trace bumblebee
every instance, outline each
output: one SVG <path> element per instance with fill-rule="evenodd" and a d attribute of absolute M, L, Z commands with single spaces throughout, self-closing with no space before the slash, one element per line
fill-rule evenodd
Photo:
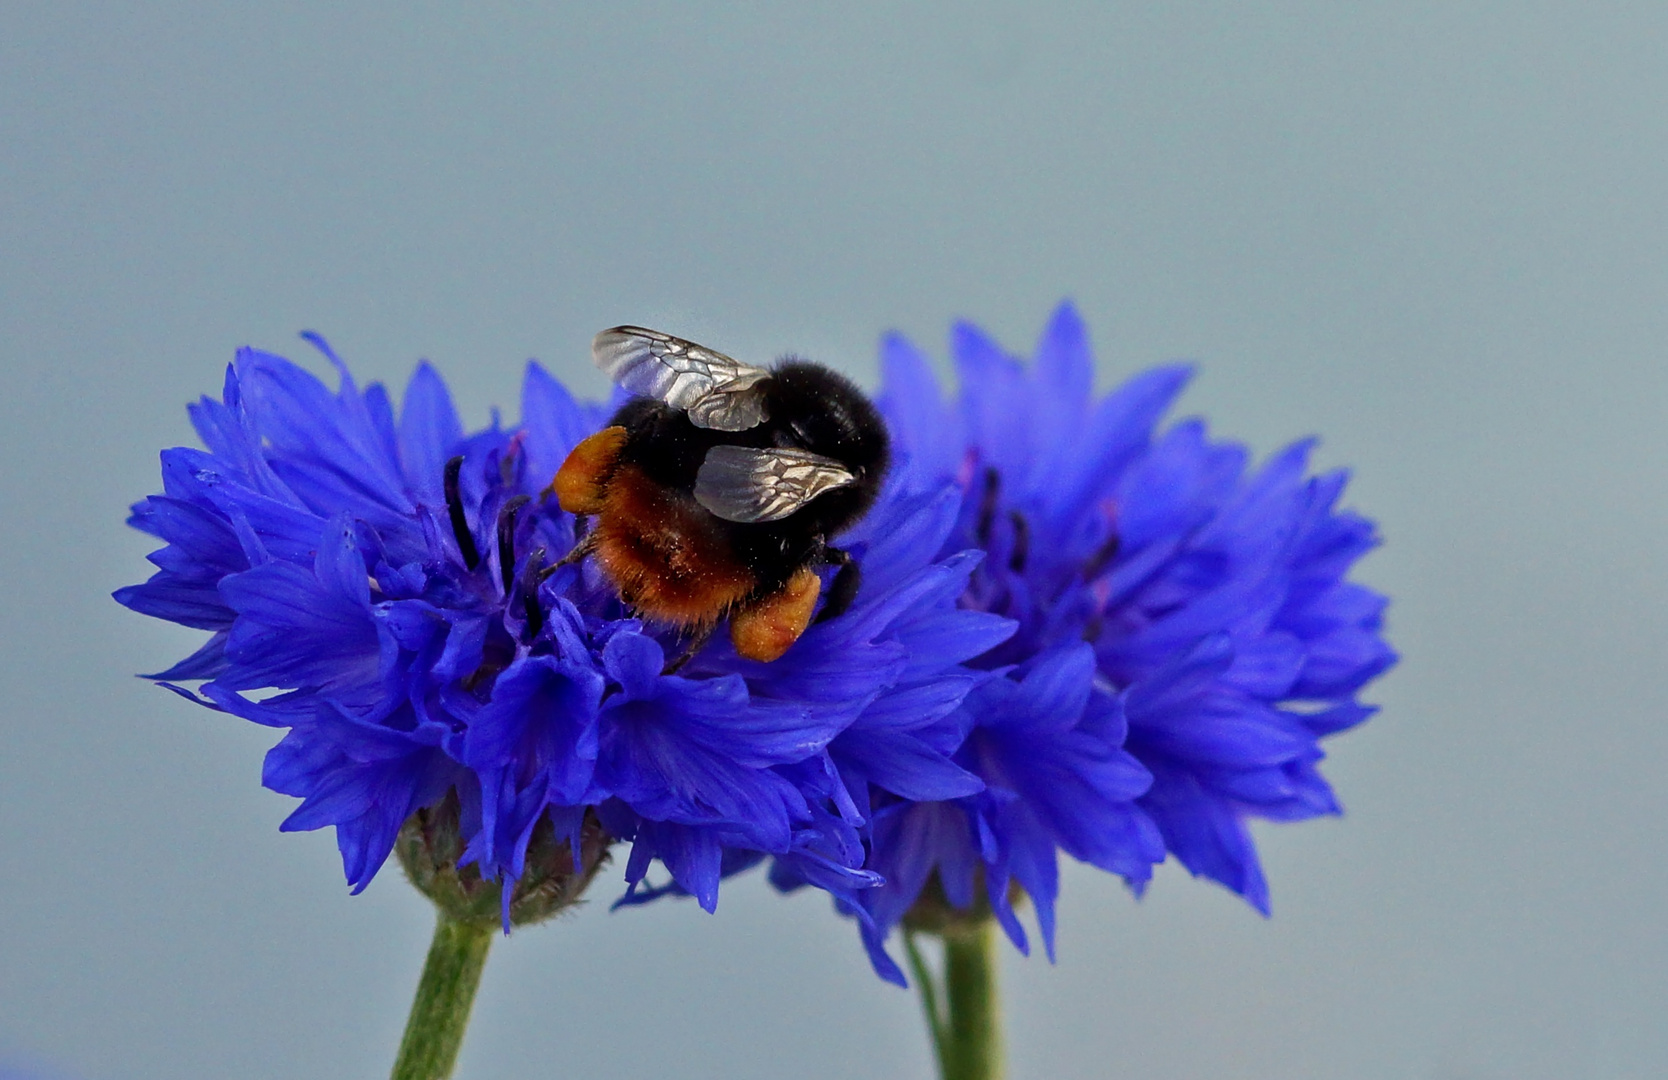
<path fill-rule="evenodd" d="M 563 510 L 595 520 L 562 563 L 590 557 L 627 605 L 648 620 L 678 628 L 691 642 L 668 672 L 688 661 L 726 616 L 736 653 L 764 663 L 779 658 L 809 627 L 823 588 L 818 566 L 838 566 L 816 620 L 830 619 L 850 606 L 860 584 L 859 566 L 829 540 L 859 520 L 876 499 L 888 466 L 889 438 L 877 410 L 849 380 L 819 365 L 788 356 L 771 369 L 753 367 L 692 342 L 641 327 L 619 326 L 595 335 L 592 360 L 618 385 L 636 395 L 616 412 L 608 426 L 575 446 L 551 486 Z"/>

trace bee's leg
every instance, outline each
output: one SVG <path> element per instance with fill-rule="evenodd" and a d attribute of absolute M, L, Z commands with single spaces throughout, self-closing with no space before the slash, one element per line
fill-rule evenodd
<path fill-rule="evenodd" d="M 732 613 L 730 620 L 731 639 L 737 653 L 746 658 L 763 662 L 775 661 L 801 636 L 810 623 L 812 612 L 821 589 L 821 578 L 807 566 L 801 568 L 778 590 Z"/>
<path fill-rule="evenodd" d="M 583 534 L 571 549 L 559 560 L 543 568 L 539 574 L 539 580 L 544 580 L 561 568 L 581 561 L 592 552 L 595 546 L 596 532 L 590 531 Z"/>
<path fill-rule="evenodd" d="M 845 612 L 854 600 L 861 582 L 861 569 L 846 550 L 824 546 L 821 557 L 830 565 L 838 565 L 839 569 L 829 587 L 824 605 L 814 621 L 819 623 L 835 617 Z"/>
<path fill-rule="evenodd" d="M 713 635 L 716 624 L 709 623 L 700 627 L 687 641 L 682 653 L 663 667 L 661 675 L 672 675 L 688 664 L 707 643 Z"/>

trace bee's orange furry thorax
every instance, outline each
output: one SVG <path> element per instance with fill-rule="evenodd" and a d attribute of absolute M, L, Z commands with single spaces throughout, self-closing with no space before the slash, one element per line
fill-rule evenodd
<path fill-rule="evenodd" d="M 735 557 L 716 520 L 690 497 L 658 486 L 634 465 L 622 465 L 610 476 L 602 495 L 593 541 L 596 563 L 620 593 L 623 600 L 649 618 L 679 626 L 712 625 L 752 593 L 757 579 Z"/>

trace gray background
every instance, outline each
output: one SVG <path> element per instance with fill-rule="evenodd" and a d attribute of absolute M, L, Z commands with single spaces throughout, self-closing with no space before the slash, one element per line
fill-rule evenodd
<path fill-rule="evenodd" d="M 796 348 L 873 381 L 877 334 L 897 326 L 941 356 L 949 320 L 966 314 L 1025 351 L 1058 298 L 1074 296 L 1095 331 L 1104 380 L 1180 355 L 1204 365 L 1183 405 L 1264 453 L 1305 432 L 1324 435 L 1321 464 L 1356 466 L 1351 503 L 1380 519 L 1389 542 L 1359 573 L 1395 598 L 1390 632 L 1405 661 L 1373 694 L 1384 715 L 1334 744 L 1330 768 L 1348 817 L 1258 832 L 1275 893 L 1272 921 L 1169 865 L 1140 904 L 1104 875 L 1066 870 L 1058 963 L 1004 957 L 1013 1075 L 1023 1077 L 1607 1078 L 1660 1076 L 1668 1060 L 1664 923 L 1668 617 L 1668 371 L 1668 6 L 1533 3 L 1336 5 L 778 6 L 444 7 L 17 4 L 0 11 L 0 708 L 0 1057 L 46 1062 L 84 1079 L 385 1076 L 427 940 L 430 914 L 394 871 L 349 898 L 330 834 L 278 835 L 292 802 L 258 787 L 269 731 L 197 710 L 130 677 L 180 657 L 199 636 L 121 611 L 107 593 L 144 575 L 147 540 L 121 526 L 127 502 L 157 488 L 156 450 L 189 440 L 183 409 L 244 342 L 305 356 L 296 331 L 321 330 L 364 376 L 402 382 L 419 356 L 441 365 L 473 424 L 513 398 L 528 355 L 597 394 L 583 357 L 592 331 L 627 319 L 678 330 L 750 358 Z M 854 935 L 818 898 L 777 899 L 756 878 L 727 887 L 716 918 L 684 903 L 610 916 L 604 904 L 496 947 L 459 1074 L 465 1076 L 924 1077 L 931 1068 L 913 1000 L 870 976 Z"/>

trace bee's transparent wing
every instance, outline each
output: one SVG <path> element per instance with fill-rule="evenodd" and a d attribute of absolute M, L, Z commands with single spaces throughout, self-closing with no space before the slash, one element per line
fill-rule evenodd
<path fill-rule="evenodd" d="M 750 429 L 768 418 L 762 395 L 755 386 L 771 373 L 689 341 L 642 327 L 620 326 L 598 333 L 593 340 L 593 362 L 617 384 L 634 393 L 655 398 L 671 407 L 685 412 L 696 426 L 719 431 L 738 431 Z"/>
<path fill-rule="evenodd" d="M 719 518 L 740 523 L 770 522 L 786 518 L 824 492 L 853 483 L 858 478 L 837 460 L 790 447 L 761 449 L 721 444 L 709 450 L 699 470 L 694 491 L 696 501 Z"/>

